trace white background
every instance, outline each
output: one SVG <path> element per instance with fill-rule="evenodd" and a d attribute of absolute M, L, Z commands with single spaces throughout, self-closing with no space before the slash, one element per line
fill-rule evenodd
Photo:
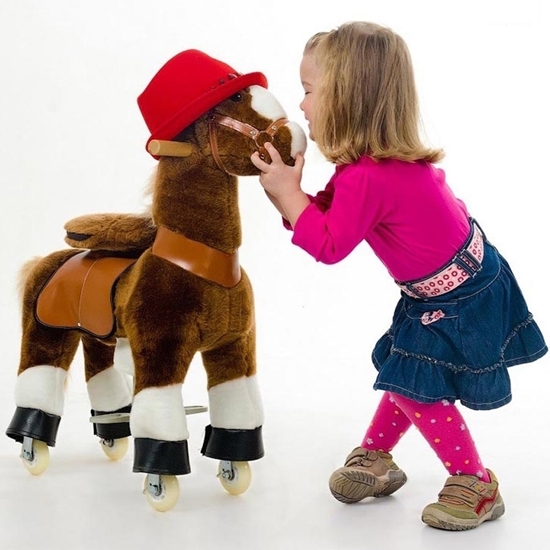
<path fill-rule="evenodd" d="M 262 71 L 290 118 L 306 127 L 298 105 L 302 97 L 298 68 L 304 43 L 310 35 L 350 20 L 369 20 L 390 26 L 407 40 L 413 58 L 426 129 L 432 144 L 446 148 L 445 168 L 450 184 L 511 264 L 542 331 L 550 335 L 544 236 L 548 235 L 548 88 L 549 18 L 547 3 L 533 0 L 399 1 L 343 0 L 326 4 L 293 1 L 209 0 L 203 2 L 123 0 L 20 0 L 0 3 L 0 221 L 3 254 L 0 275 L 0 427 L 5 430 L 14 411 L 13 390 L 19 357 L 20 317 L 17 293 L 18 269 L 28 259 L 65 247 L 63 223 L 80 214 L 103 212 L 142 212 L 148 203 L 143 194 L 155 162 L 144 150 L 148 134 L 135 100 L 158 69 L 177 52 L 195 47 L 233 66 L 238 72 Z M 108 462 L 92 433 L 80 353 L 73 366 L 64 416 L 48 470 L 42 476 L 32 477 L 18 461 L 19 444 L 0 436 L 0 547 L 4 550 L 147 548 L 156 547 L 254 549 L 442 548 L 542 548 L 549 509 L 547 395 L 549 358 L 511 370 L 514 398 L 509 406 L 490 412 L 463 411 L 484 461 L 499 477 L 508 513 L 501 519 L 468 533 L 446 533 L 426 527 L 420 521 L 421 508 L 434 500 L 448 475 L 420 435 L 412 429 L 393 453 L 410 482 L 395 496 L 347 507 L 334 500 L 327 489 L 328 476 L 361 440 L 380 395 L 371 389 L 376 373 L 370 362 L 370 349 L 389 323 L 399 292 L 366 244 L 336 266 L 321 266 L 292 244 L 256 178 L 242 178 L 240 187 L 243 230 L 242 263 L 253 281 L 257 308 L 259 377 L 266 411 L 265 458 L 252 464 L 253 483 L 241 497 L 229 497 L 215 478 L 217 463 L 199 455 L 207 415 L 189 416 L 192 474 L 180 478 L 181 496 L 175 508 L 165 514 L 152 511 L 141 492 L 142 476 L 131 472 L 132 452 L 118 462 Z M 333 169 L 309 143 L 304 179 L 305 190 L 313 192 L 325 185 Z M 183 388 L 185 404 L 206 404 L 205 377 L 198 357 Z"/>

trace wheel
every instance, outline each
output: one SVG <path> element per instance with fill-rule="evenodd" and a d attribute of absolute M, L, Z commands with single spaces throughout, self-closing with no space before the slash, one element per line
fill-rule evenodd
<path fill-rule="evenodd" d="M 251 470 L 248 462 L 242 461 L 243 462 L 220 461 L 218 469 L 218 477 L 222 485 L 227 492 L 233 495 L 238 495 L 244 493 L 249 488 L 251 481 Z"/>
<path fill-rule="evenodd" d="M 21 457 L 24 466 L 32 475 L 39 475 L 45 471 L 49 464 L 50 459 L 49 448 L 45 442 L 38 440 L 31 440 L 31 444 L 24 443 L 22 450 Z"/>
<path fill-rule="evenodd" d="M 179 482 L 176 476 L 168 475 L 161 475 L 147 474 L 145 479 L 143 492 L 148 502 L 152 508 L 160 512 L 164 512 L 170 509 L 177 503 L 179 496 Z"/>
<path fill-rule="evenodd" d="M 124 457 L 128 449 L 129 442 L 127 437 L 124 438 L 112 439 L 107 440 L 103 439 L 100 441 L 102 450 L 108 458 L 114 461 L 120 460 L 123 456 Z"/>

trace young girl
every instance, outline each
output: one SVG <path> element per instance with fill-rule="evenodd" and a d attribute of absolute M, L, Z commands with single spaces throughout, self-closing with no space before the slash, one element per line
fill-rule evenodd
<path fill-rule="evenodd" d="M 305 96 L 300 105 L 309 124 L 309 134 L 325 157 L 337 166 L 327 186 L 313 198 L 300 189 L 304 157 L 299 155 L 293 168 L 285 165 L 274 147 L 265 144 L 272 163 L 266 163 L 255 153 L 251 159 L 262 172 L 259 181 L 293 233 L 292 241 L 320 262 L 331 264 L 343 260 L 363 240 L 368 242 L 402 292 L 390 328 L 378 341 L 371 356 L 378 372 L 374 387 L 384 393 L 360 446 L 351 451 L 343 466 L 333 473 L 328 484 L 333 496 L 344 503 L 355 503 L 365 498 L 388 496 L 405 484 L 407 478 L 389 453 L 412 424 L 416 427 L 440 459 L 449 475 L 436 503 L 428 504 L 421 516 L 427 525 L 446 530 L 472 529 L 503 514 L 505 509 L 495 474 L 485 467 L 455 401 L 471 409 L 486 410 L 503 406 L 511 400 L 509 366 L 538 360 L 548 349 L 508 264 L 446 183 L 444 172 L 433 165 L 443 158 L 443 151 L 426 147 L 420 140 L 418 103 L 409 51 L 401 37 L 387 28 L 367 22 L 349 22 L 332 31 L 315 34 L 306 44 L 300 69 Z"/>

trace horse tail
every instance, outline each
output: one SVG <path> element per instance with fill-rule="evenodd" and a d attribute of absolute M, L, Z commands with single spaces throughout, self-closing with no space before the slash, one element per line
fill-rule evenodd
<path fill-rule="evenodd" d="M 44 258 L 40 256 L 36 256 L 26 261 L 22 266 L 19 271 L 18 279 L 17 284 L 17 290 L 20 302 L 22 302 L 25 288 L 27 282 L 36 265 Z"/>

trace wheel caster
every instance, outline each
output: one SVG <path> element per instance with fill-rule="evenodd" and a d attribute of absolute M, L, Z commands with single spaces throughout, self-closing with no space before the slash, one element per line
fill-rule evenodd
<path fill-rule="evenodd" d="M 249 488 L 251 481 L 251 470 L 248 462 L 244 461 L 220 461 L 217 474 L 221 484 L 227 492 L 233 495 L 238 495 L 243 493 Z"/>
<path fill-rule="evenodd" d="M 165 475 L 147 474 L 145 479 L 143 492 L 150 506 L 157 511 L 164 512 L 174 507 L 178 500 L 179 496 L 179 482 L 176 476 L 170 475 Z"/>
<path fill-rule="evenodd" d="M 114 461 L 119 460 L 124 457 L 128 449 L 129 442 L 127 436 L 126 438 L 110 439 L 103 439 L 100 441 L 101 447 L 106 456 L 110 459 Z"/>
<path fill-rule="evenodd" d="M 50 458 L 48 445 L 44 442 L 39 440 L 34 440 L 28 437 L 24 437 L 21 453 L 21 457 L 24 467 L 33 475 L 39 475 L 45 471 L 49 464 Z"/>

